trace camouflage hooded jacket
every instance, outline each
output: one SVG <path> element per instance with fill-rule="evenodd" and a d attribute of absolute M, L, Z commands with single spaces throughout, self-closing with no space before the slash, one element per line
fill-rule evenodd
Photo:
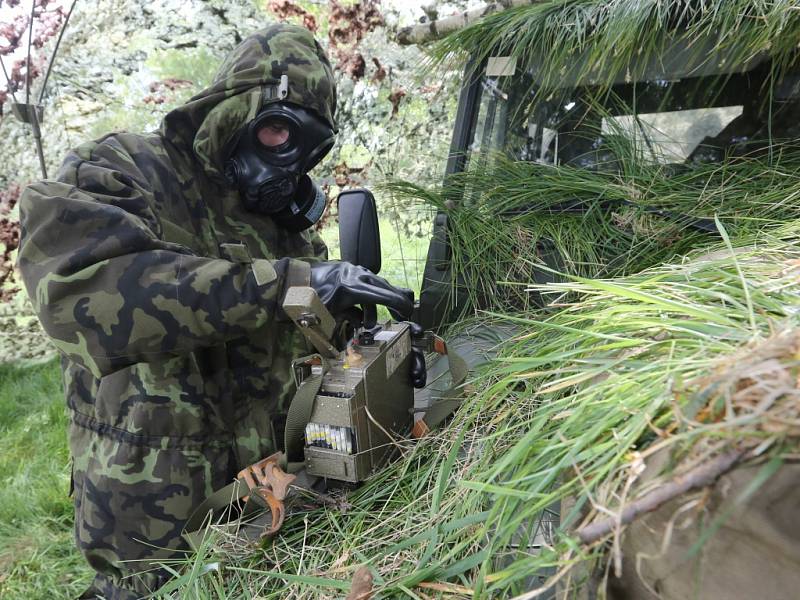
<path fill-rule="evenodd" d="M 276 100 L 281 75 L 289 76 L 288 100 L 314 110 L 334 126 L 335 90 L 330 63 L 308 30 L 278 23 L 247 38 L 224 60 L 212 85 L 166 116 L 159 131 L 144 136 L 119 132 L 80 146 L 68 155 L 56 179 L 30 185 L 21 201 L 22 238 L 18 266 L 43 326 L 61 353 L 69 411 L 77 544 L 99 576 L 85 597 L 127 598 L 140 596 L 164 582 L 156 571 L 141 575 L 158 548 L 180 548 L 182 524 L 206 495 L 230 482 L 239 470 L 274 451 L 273 417 L 285 409 L 293 394 L 291 359 L 308 351 L 289 322 L 282 321 L 277 305 L 288 282 L 308 284 L 309 263 L 296 258 L 324 259 L 327 251 L 319 238 L 311 233 L 291 234 L 277 227 L 270 219 L 243 211 L 237 191 L 226 186 L 221 176 L 223 162 L 241 127 L 266 103 Z"/>

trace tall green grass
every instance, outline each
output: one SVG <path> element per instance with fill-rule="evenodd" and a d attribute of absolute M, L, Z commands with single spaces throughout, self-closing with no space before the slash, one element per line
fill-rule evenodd
<path fill-rule="evenodd" d="M 779 78 L 797 58 L 796 42 L 800 37 L 800 13 L 794 0 L 707 0 L 698 2 L 678 0 L 546 0 L 498 12 L 446 37 L 435 48 L 434 55 L 441 61 L 454 54 L 462 58 L 470 55 L 482 59 L 492 56 L 515 56 L 520 64 L 534 65 L 541 83 L 541 93 L 559 86 L 567 73 L 576 79 L 591 82 L 601 87 L 609 87 L 621 72 L 636 78 L 635 66 L 651 65 L 658 70 L 664 63 L 664 50 L 675 42 L 689 49 L 681 57 L 681 67 L 690 72 L 716 63 L 723 56 L 725 66 L 742 65 L 762 54 L 772 57 L 774 75 Z"/>
<path fill-rule="evenodd" d="M 429 204 L 448 215 L 454 293 L 466 295 L 469 309 L 517 310 L 536 307 L 541 298 L 527 291 L 525 284 L 552 278 L 542 267 L 589 278 L 627 275 L 684 255 L 694 249 L 719 244 L 720 238 L 715 231 L 714 218 L 719 218 L 734 242 L 800 219 L 800 149 L 793 145 L 776 146 L 771 157 L 765 154 L 729 158 L 720 164 L 673 165 L 648 164 L 623 151 L 613 169 L 592 171 L 567 165 L 556 166 L 510 160 L 500 156 L 449 178 L 443 188 L 431 190 L 404 181 L 388 185 L 393 193 Z"/>
<path fill-rule="evenodd" d="M 750 385 L 756 400 L 774 392 L 769 414 L 797 417 L 800 328 L 800 266 L 799 226 L 792 224 L 734 247 L 723 240 L 709 252 L 621 278 L 592 280 L 580 278 L 539 288 L 559 310 L 548 316 L 528 313 L 493 316 L 518 327 L 517 337 L 504 347 L 499 360 L 472 381 L 476 387 L 447 428 L 406 447 L 404 456 L 347 498 L 347 508 L 303 511 L 291 517 L 274 543 L 255 553 L 232 553 L 222 538 L 197 556 L 185 584 L 209 592 L 223 580 L 226 598 L 246 597 L 256 589 L 259 598 L 334 596 L 346 587 L 356 565 L 365 563 L 372 570 L 380 598 L 420 598 L 431 582 L 453 592 L 452 597 L 510 597 L 530 591 L 543 569 L 559 569 L 604 556 L 603 543 L 581 548 L 568 529 L 641 494 L 634 477 L 646 457 L 661 448 L 673 457 L 664 474 L 720 453 L 734 442 L 760 446 L 762 455 L 776 460 L 799 449 L 796 430 L 763 426 L 765 417 L 736 394 Z M 535 552 L 530 546 L 541 511 L 566 499 L 576 499 L 575 508 L 562 515 L 562 527 L 549 548 Z M 200 575 L 210 563 L 217 569 Z"/>
<path fill-rule="evenodd" d="M 74 544 L 72 499 L 68 497 L 70 472 L 66 434 L 67 420 L 65 411 L 60 368 L 55 361 L 33 366 L 15 366 L 0 363 L 0 506 L 0 597 L 10 599 L 59 598 L 74 598 L 88 586 L 92 576 Z"/>

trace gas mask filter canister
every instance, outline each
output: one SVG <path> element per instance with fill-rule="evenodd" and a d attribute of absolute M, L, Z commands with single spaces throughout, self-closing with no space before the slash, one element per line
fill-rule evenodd
<path fill-rule="evenodd" d="M 285 229 L 296 233 L 308 228 L 321 218 L 325 205 L 325 196 L 307 174 L 333 147 L 335 135 L 333 129 L 321 118 L 311 111 L 292 103 L 279 102 L 267 106 L 243 129 L 233 152 L 225 164 L 225 178 L 229 184 L 238 188 L 245 208 L 250 211 L 269 216 Z"/>

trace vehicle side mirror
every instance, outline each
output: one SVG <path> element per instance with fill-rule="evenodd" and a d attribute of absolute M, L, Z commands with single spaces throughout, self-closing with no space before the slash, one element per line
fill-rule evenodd
<path fill-rule="evenodd" d="M 361 188 L 341 192 L 337 199 L 339 215 L 339 235 L 341 256 L 342 260 L 367 268 L 375 274 L 379 273 L 381 266 L 381 251 L 379 227 L 375 199 L 369 190 Z"/>

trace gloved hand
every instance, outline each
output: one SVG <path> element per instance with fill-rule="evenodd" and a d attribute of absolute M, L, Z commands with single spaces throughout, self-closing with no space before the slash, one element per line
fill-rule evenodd
<path fill-rule="evenodd" d="M 374 304 L 386 306 L 395 320 L 405 320 L 411 316 L 414 306 L 413 291 L 393 286 L 367 269 L 347 262 L 339 261 L 312 263 L 310 285 L 318 294 L 322 302 L 331 313 L 336 314 L 357 305 Z"/>

